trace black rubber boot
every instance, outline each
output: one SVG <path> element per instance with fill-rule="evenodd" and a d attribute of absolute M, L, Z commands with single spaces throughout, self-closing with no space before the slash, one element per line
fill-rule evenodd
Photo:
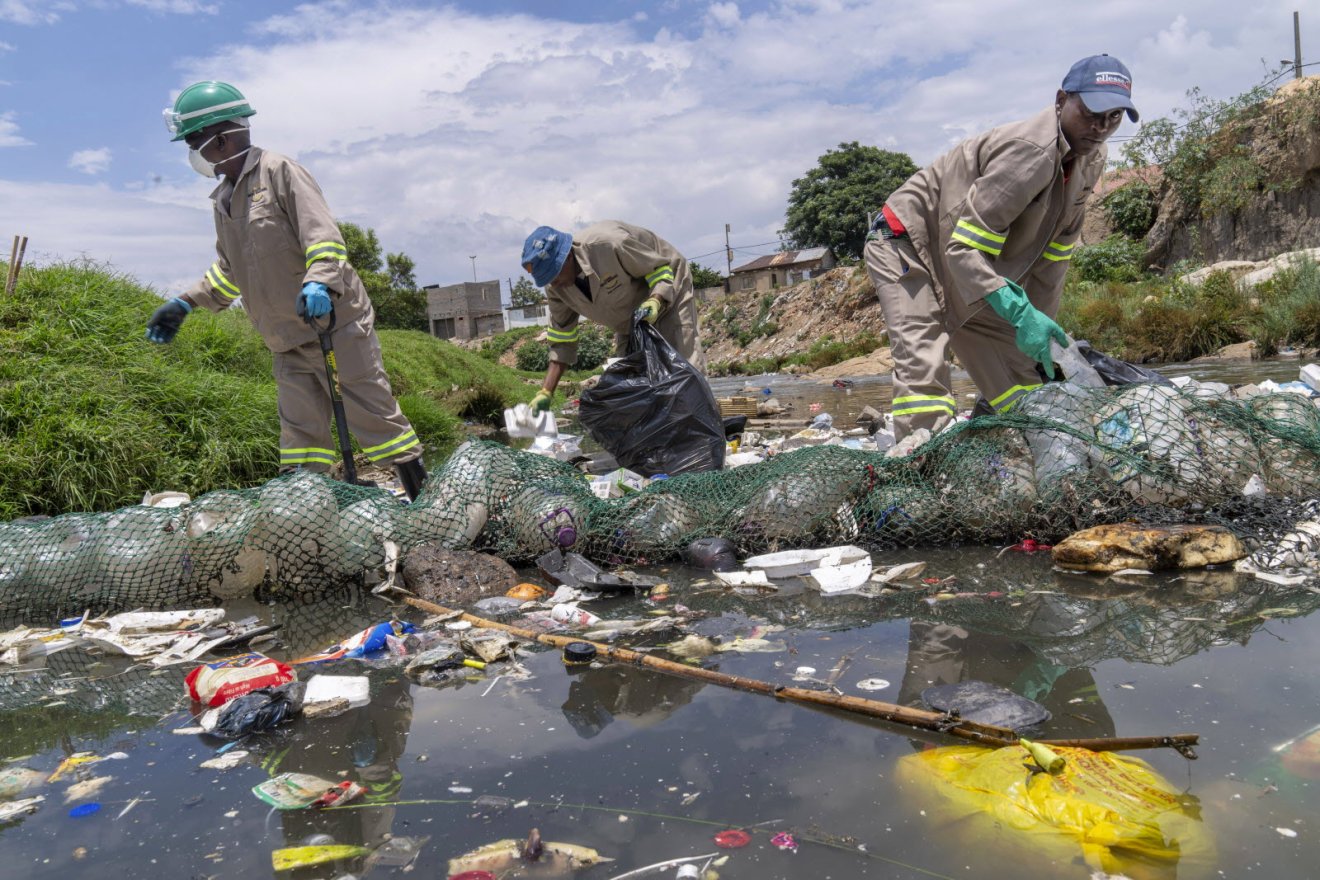
<path fill-rule="evenodd" d="M 407 496 L 410 501 L 415 500 L 421 493 L 427 477 L 423 461 L 419 458 L 413 460 L 396 464 L 394 466 Z"/>

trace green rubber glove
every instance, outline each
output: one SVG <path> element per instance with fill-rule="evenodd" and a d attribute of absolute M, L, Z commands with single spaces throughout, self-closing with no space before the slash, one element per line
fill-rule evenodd
<path fill-rule="evenodd" d="M 985 298 L 996 313 L 1013 325 L 1016 330 L 1016 345 L 1020 351 L 1043 366 L 1047 376 L 1054 376 L 1054 366 L 1050 350 L 1051 338 L 1066 348 L 1069 338 L 1059 325 L 1030 303 L 1022 287 L 1010 280 L 1005 279 L 1005 285 Z"/>
<path fill-rule="evenodd" d="M 548 411 L 551 405 L 552 393 L 541 388 L 532 399 L 529 405 L 535 411 L 539 412 Z"/>
<path fill-rule="evenodd" d="M 650 297 L 643 302 L 640 307 L 636 310 L 635 314 L 647 321 L 647 323 L 654 324 L 660 315 L 662 310 L 662 304 L 660 300 L 654 297 Z"/>

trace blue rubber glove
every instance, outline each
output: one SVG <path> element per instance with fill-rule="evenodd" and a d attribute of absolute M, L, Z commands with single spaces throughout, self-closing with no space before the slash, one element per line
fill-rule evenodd
<path fill-rule="evenodd" d="M 191 311 L 193 307 L 185 300 L 176 297 L 156 309 L 149 320 L 146 330 L 146 337 L 153 342 L 163 344 L 172 342 L 179 330 L 184 320 Z"/>
<path fill-rule="evenodd" d="M 1021 352 L 1041 364 L 1048 376 L 1054 376 L 1054 366 L 1050 349 L 1051 338 L 1066 348 L 1069 338 L 1059 325 L 1030 303 L 1023 288 L 1006 278 L 1005 285 L 985 298 L 990 306 L 1016 329 L 1016 345 Z"/>
<path fill-rule="evenodd" d="M 326 286 L 319 282 L 307 282 L 303 286 L 297 305 L 297 316 L 319 318 L 331 312 L 332 306 L 330 295 Z"/>

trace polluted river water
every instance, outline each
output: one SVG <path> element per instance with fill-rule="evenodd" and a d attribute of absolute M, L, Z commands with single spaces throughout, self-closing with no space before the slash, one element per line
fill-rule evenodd
<path fill-rule="evenodd" d="M 612 878 L 651 864 L 714 852 L 729 859 L 715 869 L 722 878 L 1099 877 L 1077 838 L 1028 834 L 1008 815 L 992 818 L 955 808 L 903 768 L 950 738 L 614 663 L 566 668 L 558 651 L 534 645 L 522 652 L 520 670 L 505 664 L 465 671 L 441 687 L 420 686 L 388 662 L 343 661 L 316 671 L 371 677 L 371 704 L 331 718 L 299 719 L 237 745 L 249 754 L 229 770 L 202 768 L 226 743 L 209 735 L 172 733 L 194 723 L 181 680 L 189 665 L 154 670 L 72 650 L 49 656 L 44 669 L 0 675 L 3 769 L 30 768 L 45 780 L 72 754 L 101 756 L 15 797 L 45 796 L 37 811 L 0 826 L 0 846 L 9 876 L 77 878 L 118 874 L 146 877 L 448 877 L 449 860 L 489 843 L 539 832 L 542 839 L 590 847 L 613 862 L 576 869 L 506 863 L 493 876 Z M 1320 744 L 1307 736 L 1319 724 L 1320 596 L 1306 586 L 1278 587 L 1227 571 L 1110 576 L 1054 571 L 1049 554 L 967 547 L 875 553 L 876 566 L 925 561 L 921 579 L 888 596 L 823 596 L 797 578 L 770 592 L 733 590 L 702 571 L 675 564 L 643 569 L 670 584 L 670 599 L 660 604 L 629 593 L 585 606 L 604 618 L 641 618 L 679 603 L 701 615 L 693 630 L 743 647 L 692 660 L 725 674 L 912 705 L 927 686 L 976 679 L 1035 698 L 1052 714 L 1037 735 L 1052 738 L 1199 733 L 1194 762 L 1169 749 L 1136 752 L 1178 793 L 1179 837 L 1165 841 L 1172 857 L 1124 862 L 1129 877 L 1311 877 L 1320 854 Z M 230 619 L 252 614 L 282 626 L 275 658 L 298 658 L 396 614 L 419 623 L 424 615 L 349 588 L 300 605 L 233 604 Z M 805 420 L 814 401 L 846 428 L 863 403 L 885 406 L 888 384 L 860 379 L 847 391 L 808 381 L 760 377 L 716 382 L 717 395 L 767 386 Z M 369 793 L 349 808 L 276 812 L 253 796 L 252 787 L 285 771 L 358 781 Z M 270 853 L 283 847 L 331 843 L 378 848 L 322 866 L 275 873 Z M 1296 363 L 1184 368 L 1197 378 L 1229 382 L 1296 378 Z M 745 830 L 747 845 L 723 850 L 715 836 Z M 647 876 L 682 877 L 673 865 Z M 628 644 L 660 645 L 673 635 Z"/>

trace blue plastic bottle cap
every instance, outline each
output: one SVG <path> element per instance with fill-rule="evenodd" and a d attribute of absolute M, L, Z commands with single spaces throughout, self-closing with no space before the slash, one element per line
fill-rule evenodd
<path fill-rule="evenodd" d="M 652 475 L 650 479 L 654 482 L 655 481 L 665 480 L 669 478 L 668 474 L 661 473 Z"/>
<path fill-rule="evenodd" d="M 84 817 L 98 812 L 101 808 L 101 804 L 94 802 L 79 805 L 73 808 L 69 812 L 69 816 L 75 818 Z"/>

